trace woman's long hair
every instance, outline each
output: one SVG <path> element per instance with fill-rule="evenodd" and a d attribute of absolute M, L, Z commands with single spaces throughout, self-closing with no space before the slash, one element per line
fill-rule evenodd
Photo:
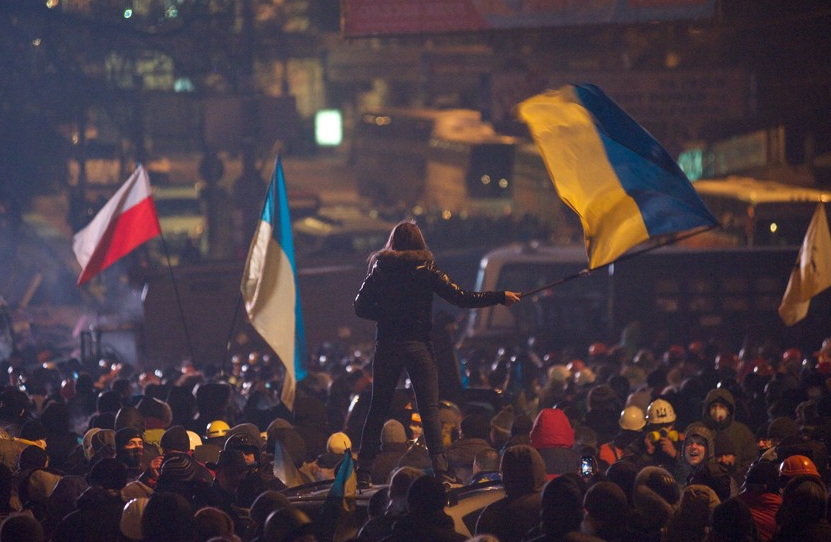
<path fill-rule="evenodd" d="M 386 251 L 429 250 L 420 229 L 413 220 L 405 220 L 400 222 L 393 228 L 385 245 L 383 248 L 371 254 L 368 259 L 369 269 L 371 269 L 377 259 L 379 254 Z"/>

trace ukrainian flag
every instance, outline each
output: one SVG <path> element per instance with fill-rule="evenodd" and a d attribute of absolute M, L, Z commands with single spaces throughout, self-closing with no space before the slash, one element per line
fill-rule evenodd
<path fill-rule="evenodd" d="M 560 198 L 580 216 L 591 270 L 611 263 L 631 248 L 652 238 L 702 227 L 710 228 L 718 224 L 677 164 L 659 143 L 594 84 L 568 86 L 532 97 L 518 104 L 519 117 L 527 123 Z"/>
<path fill-rule="evenodd" d="M 286 369 L 280 400 L 293 411 L 296 381 L 304 377 L 305 338 L 299 292 L 296 279 L 297 275 L 294 248 L 285 182 L 281 161 L 278 155 L 260 221 L 251 243 L 241 285 L 241 291 L 250 323 L 278 356 Z"/>

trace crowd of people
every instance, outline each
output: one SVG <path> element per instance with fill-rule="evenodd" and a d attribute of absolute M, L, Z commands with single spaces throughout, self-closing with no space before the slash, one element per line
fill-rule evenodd
<path fill-rule="evenodd" d="M 364 490 L 374 492 L 358 523 L 333 523 L 331 518 L 306 514 L 286 497 L 296 486 L 333 479 L 359 457 L 362 430 L 372 398 L 372 359 L 336 344 L 322 345 L 310 359 L 291 410 L 279 401 L 284 367 L 267 355 L 254 352 L 246 359 L 235 358 L 229 370 L 196 363 L 145 372 L 128 365 L 71 360 L 26 367 L 3 363 L 10 380 L 0 393 L 0 542 L 15 541 L 279 542 L 325 540 L 386 541 L 707 541 L 831 540 L 826 483 L 831 475 L 827 454 L 831 431 L 831 339 L 814 352 L 766 350 L 736 354 L 701 341 L 659 349 L 594 343 L 584 352 L 539 354 L 529 347 L 488 352 L 445 349 L 452 318 L 438 316 L 432 343 L 439 368 L 441 437 L 453 479 L 436 475 L 422 432 L 420 412 L 406 372 L 395 389 Z M 470 533 L 459 533 L 444 508 L 454 487 L 496 483 L 504 487 L 504 497 L 482 508 Z"/>

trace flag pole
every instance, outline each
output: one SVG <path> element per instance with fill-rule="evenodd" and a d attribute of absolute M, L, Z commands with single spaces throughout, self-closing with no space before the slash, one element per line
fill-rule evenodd
<path fill-rule="evenodd" d="M 168 270 L 171 280 L 178 309 L 182 323 L 189 354 L 192 362 L 196 362 L 190 336 L 186 322 L 184 313 L 178 288 L 170 258 L 168 246 L 164 237 L 163 233 L 160 233 L 161 242 L 167 263 Z"/>
<path fill-rule="evenodd" d="M 237 298 L 228 334 L 226 340 L 226 349 L 222 360 L 220 364 L 221 370 L 224 371 L 227 359 L 230 353 L 233 334 L 234 329 L 243 299 L 242 289 L 240 288 L 237 293 Z M 271 182 L 270 181 L 266 187 L 265 196 L 262 198 L 263 204 L 261 212 L 261 217 L 266 205 Z M 254 235 L 256 236 L 257 230 L 255 229 Z"/>
<path fill-rule="evenodd" d="M 559 279 L 553 282 L 529 291 L 520 294 L 520 299 L 552 288 L 553 288 L 571 280 L 589 276 L 592 272 L 603 269 L 616 263 L 621 262 L 652 251 L 712 230 L 723 227 L 719 224 L 683 234 L 646 247 L 640 250 L 625 254 L 613 261 L 604 264 L 593 269 L 587 268 L 568 276 Z"/>

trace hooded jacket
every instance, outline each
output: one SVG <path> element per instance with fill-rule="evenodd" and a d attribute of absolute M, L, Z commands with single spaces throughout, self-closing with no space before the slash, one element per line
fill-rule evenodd
<path fill-rule="evenodd" d="M 358 317 L 376 321 L 377 340 L 404 340 L 429 341 L 432 324 L 432 301 L 434 292 L 449 303 L 462 308 L 476 308 L 505 303 L 505 292 L 475 292 L 463 290 L 438 268 L 430 251 L 424 250 L 396 251 L 386 250 L 379 253 L 354 302 L 355 313 Z"/>
<path fill-rule="evenodd" d="M 566 415 L 562 410 L 554 408 L 545 408 L 539 412 L 534 422 L 530 435 L 530 445 L 539 452 L 544 461 L 547 474 L 549 478 L 568 472 L 578 472 L 580 467 L 580 456 L 572 450 L 575 441 L 574 436 L 574 431 Z"/>
<path fill-rule="evenodd" d="M 702 420 L 706 426 L 717 433 L 725 433 L 730 437 L 736 452 L 736 468 L 743 472 L 758 456 L 758 450 L 754 434 L 745 424 L 735 420 L 736 407 L 734 398 L 730 392 L 723 388 L 713 388 L 707 395 L 703 403 Z M 722 401 L 728 406 L 729 414 L 725 420 L 718 422 L 710 416 L 710 406 L 717 401 Z"/>
<path fill-rule="evenodd" d="M 533 528 L 538 525 L 541 502 L 541 492 L 546 480 L 545 465 L 541 456 L 535 449 L 529 446 L 514 446 L 505 450 L 500 467 L 503 483 L 506 493 L 505 497 L 487 506 L 481 513 L 476 525 L 476 534 L 488 533 L 494 535 L 502 542 L 520 541 Z"/>

